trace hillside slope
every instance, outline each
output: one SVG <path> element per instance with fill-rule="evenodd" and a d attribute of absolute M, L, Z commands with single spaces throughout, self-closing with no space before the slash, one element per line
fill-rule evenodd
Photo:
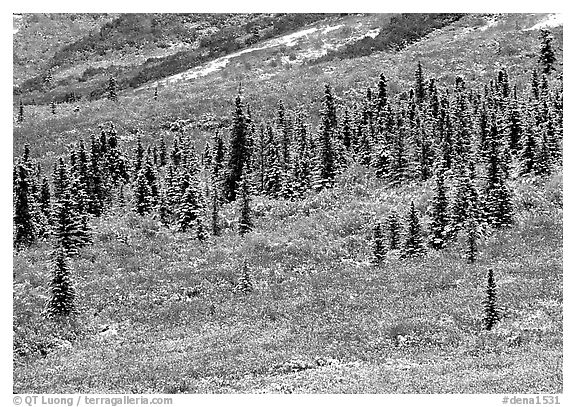
<path fill-rule="evenodd" d="M 508 15 L 466 15 L 405 45 L 342 60 L 324 55 L 380 35 L 390 15 L 333 15 L 248 45 L 243 37 L 231 51 L 213 55 L 191 67 L 118 91 L 118 101 L 88 98 L 51 106 L 25 105 L 14 114 L 15 207 L 21 209 L 31 202 L 31 213 L 61 235 L 45 235 L 13 252 L 14 393 L 563 393 L 563 322 L 562 27 L 554 15 Z M 70 218 L 89 225 L 90 238 L 69 260 L 77 308 L 72 316 L 50 319 L 45 314 L 54 268 L 49 262 L 67 229 L 53 226 Z M 538 67 L 539 27 L 550 26 L 557 58 L 552 71 L 532 79 L 533 68 Z M 403 243 L 375 256 L 376 229 L 397 212 Z M 302 162 L 322 168 L 324 157 L 336 167 L 334 179 L 324 187 L 311 174 L 302 194 L 293 193 L 306 170 Z M 486 328 L 487 269 L 495 271 L 497 325 Z M 246 155 L 254 178 L 242 174 L 241 188 L 229 187 L 226 180 L 235 171 L 234 158 Z M 52 177 L 52 168 L 62 156 L 46 208 L 36 196 L 41 176 Z M 190 226 L 198 214 L 220 221 L 221 231 L 204 239 L 202 221 Z M 444 247 L 433 247 L 440 205 L 444 203 Z M 81 71 L 95 55 L 75 56 L 61 72 Z M 421 251 L 407 256 L 408 232 L 421 230 Z M 242 235 L 239 226 L 244 208 L 251 207 L 252 230 Z M 416 102 L 415 68 L 422 64 L 422 99 Z M 226 188 L 243 195 L 237 202 L 218 201 Z M 458 199 L 464 202 L 466 226 L 456 220 Z M 281 140 L 290 140 L 288 158 L 281 162 Z M 524 134 L 512 149 L 513 129 L 520 125 Z M 26 177 L 39 167 L 40 177 L 30 184 Z M 66 187 L 66 161 L 71 163 L 70 187 Z M 506 211 L 511 218 L 500 223 L 497 215 Z M 478 258 L 471 260 L 468 253 L 475 245 Z M 409 221 L 409 207 L 421 223 Z M 171 56 L 149 62 L 161 66 Z M 114 51 L 102 63 L 112 66 Z M 84 36 L 74 43 L 81 50 Z"/>

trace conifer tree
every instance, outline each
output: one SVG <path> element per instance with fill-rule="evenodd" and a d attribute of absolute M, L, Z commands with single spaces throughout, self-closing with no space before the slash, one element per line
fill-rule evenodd
<path fill-rule="evenodd" d="M 413 200 L 411 204 L 407 219 L 406 236 L 402 253 L 403 258 L 416 256 L 423 253 L 425 250 L 420 222 L 418 213 L 415 208 Z"/>
<path fill-rule="evenodd" d="M 53 233 L 57 248 L 62 248 L 69 256 L 77 253 L 79 247 L 85 244 L 86 240 L 85 231 L 82 229 L 81 220 L 76 210 L 76 206 L 71 194 L 71 184 L 69 170 L 61 157 L 56 167 L 54 175 L 53 223 L 54 227 Z"/>
<path fill-rule="evenodd" d="M 553 38 L 549 29 L 545 28 L 540 30 L 540 41 L 541 39 L 540 49 L 539 62 L 542 67 L 542 72 L 547 75 L 552 71 L 556 58 L 554 50 L 551 43 Z"/>
<path fill-rule="evenodd" d="M 49 297 L 45 305 L 45 309 L 47 316 L 51 318 L 64 316 L 68 316 L 75 311 L 75 290 L 72 281 L 69 265 L 68 252 L 62 247 L 57 247 L 53 253 L 52 272 L 52 278 L 50 284 Z"/>
<path fill-rule="evenodd" d="M 107 90 L 108 94 L 107 96 L 109 100 L 111 100 L 115 102 L 117 102 L 118 98 L 117 91 L 117 85 L 116 81 L 114 77 L 110 77 L 109 79 L 108 86 Z"/>
<path fill-rule="evenodd" d="M 223 175 L 223 170 L 225 163 L 226 151 L 224 142 L 218 130 L 214 133 L 212 145 L 213 146 L 212 159 L 212 168 L 211 173 L 212 177 L 216 182 L 220 183 L 222 179 Z"/>
<path fill-rule="evenodd" d="M 138 173 L 135 183 L 134 188 L 134 206 L 135 210 L 139 215 L 143 216 L 146 214 L 151 212 L 153 208 L 152 197 L 152 192 L 144 171 L 142 168 Z"/>
<path fill-rule="evenodd" d="M 542 132 L 541 140 L 535 159 L 535 174 L 543 176 L 550 175 L 552 171 L 552 159 L 549 146 L 548 132 L 544 128 Z"/>
<path fill-rule="evenodd" d="M 251 194 L 249 181 L 249 177 L 247 174 L 243 174 L 239 188 L 239 194 L 240 198 L 239 205 L 239 210 L 238 233 L 242 236 L 251 231 L 253 227 L 252 215 L 251 202 Z"/>
<path fill-rule="evenodd" d="M 448 201 L 443 168 L 439 166 L 437 169 L 435 179 L 435 189 L 430 210 L 430 215 L 431 221 L 430 230 L 431 234 L 429 243 L 432 248 L 437 250 L 442 249 L 446 246 L 447 240 L 447 228 L 449 224 L 448 205 Z"/>
<path fill-rule="evenodd" d="M 509 148 L 515 152 L 519 150 L 521 142 L 523 136 L 522 121 L 520 109 L 518 104 L 518 100 L 514 97 L 511 101 L 508 113 L 508 126 Z"/>
<path fill-rule="evenodd" d="M 20 100 L 19 104 L 17 120 L 18 123 L 22 123 L 24 120 L 24 106 L 22 100 Z"/>
<path fill-rule="evenodd" d="M 229 201 L 234 201 L 236 198 L 236 194 L 238 187 L 244 168 L 249 160 L 248 137 L 248 130 L 247 119 L 244 110 L 244 106 L 240 95 L 237 95 L 235 102 L 235 107 L 229 151 L 226 176 L 224 184 L 224 197 Z"/>
<path fill-rule="evenodd" d="M 14 229 L 14 235 L 13 242 L 16 249 L 23 248 L 29 246 L 37 240 L 37 227 L 33 219 L 34 211 L 34 203 L 32 194 L 30 188 L 30 178 L 28 169 L 21 163 L 15 166 L 15 172 L 16 176 L 14 184 L 14 213 L 13 217 Z"/>
<path fill-rule="evenodd" d="M 489 224 L 497 227 L 508 226 L 512 224 L 513 213 L 511 192 L 507 184 L 503 173 L 498 150 L 498 145 L 497 140 L 491 138 L 490 145 L 488 156 L 487 180 L 486 184 L 484 204 L 484 215 Z"/>
<path fill-rule="evenodd" d="M 181 183 L 181 189 L 183 193 L 178 206 L 177 218 L 178 230 L 184 232 L 191 230 L 195 231 L 196 237 L 200 240 L 206 239 L 206 230 L 204 223 L 205 202 L 200 191 L 200 186 L 196 175 L 192 175 L 187 172 L 183 177 Z"/>
<path fill-rule="evenodd" d="M 450 220 L 450 224 L 447 233 L 449 239 L 455 239 L 459 231 L 464 228 L 466 220 L 471 219 L 480 220 L 480 199 L 478 191 L 475 185 L 475 170 L 473 161 L 469 161 L 467 165 L 464 162 L 459 164 L 455 190 L 454 194 L 449 206 Z"/>
<path fill-rule="evenodd" d="M 55 115 L 56 113 L 56 105 L 54 100 L 52 100 L 50 104 L 50 109 L 52 114 Z"/>
<path fill-rule="evenodd" d="M 379 78 L 378 87 L 378 92 L 376 106 L 376 111 L 378 115 L 385 109 L 388 102 L 387 80 L 383 73 L 381 73 Z"/>
<path fill-rule="evenodd" d="M 336 128 L 336 114 L 334 100 L 330 85 L 325 84 L 324 95 L 322 103 L 322 109 L 320 115 L 320 124 L 318 152 L 316 166 L 316 171 L 315 188 L 320 189 L 332 186 L 336 174 L 334 146 L 333 145 L 334 132 Z"/>
<path fill-rule="evenodd" d="M 381 222 L 377 222 L 373 227 L 373 262 L 377 263 L 381 262 L 385 255 L 386 251 L 383 232 L 383 226 Z"/>
<path fill-rule="evenodd" d="M 487 274 L 487 283 L 486 296 L 483 301 L 484 313 L 483 323 L 486 330 L 491 330 L 494 326 L 500 319 L 500 315 L 497 308 L 497 287 L 494 278 L 493 271 L 490 267 Z"/>
<path fill-rule="evenodd" d="M 236 286 L 236 290 L 241 292 L 247 294 L 253 291 L 253 284 L 251 280 L 249 267 L 247 261 L 244 261 L 242 267 L 242 273 Z"/>
<path fill-rule="evenodd" d="M 419 61 L 417 65 L 417 68 L 415 74 L 415 100 L 417 104 L 421 104 L 424 100 L 425 96 L 425 89 L 423 73 L 421 62 Z"/>

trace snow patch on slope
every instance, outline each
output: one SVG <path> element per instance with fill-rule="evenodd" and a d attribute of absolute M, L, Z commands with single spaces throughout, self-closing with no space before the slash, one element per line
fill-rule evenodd
<path fill-rule="evenodd" d="M 22 19 L 22 15 L 18 14 L 13 14 L 13 25 L 16 25 L 18 20 L 20 20 Z M 19 30 L 20 29 L 14 26 L 13 27 L 13 34 L 16 34 Z"/>
<path fill-rule="evenodd" d="M 370 37 L 374 38 L 380 33 L 381 29 L 382 28 L 376 28 L 367 32 L 364 36 L 366 37 Z"/>
<path fill-rule="evenodd" d="M 315 27 L 305 29 L 277 38 L 265 41 L 261 45 L 252 47 L 224 56 L 195 68 L 189 70 L 169 77 L 159 81 L 162 84 L 169 84 L 177 81 L 195 79 L 204 76 L 222 69 L 228 64 L 231 59 L 247 53 L 266 49 L 282 45 L 290 47 L 295 46 L 298 39 L 310 35 L 319 29 Z M 150 89 L 150 86 L 145 87 Z"/>
<path fill-rule="evenodd" d="M 558 26 L 563 25 L 562 15 L 560 14 L 549 14 L 544 20 L 540 22 L 529 28 L 525 29 L 525 31 L 536 30 L 537 30 L 548 27 L 554 27 Z"/>
<path fill-rule="evenodd" d="M 497 25 L 498 21 L 496 17 L 490 17 L 492 18 L 488 18 L 485 25 L 478 28 L 480 31 L 484 31 Z"/>

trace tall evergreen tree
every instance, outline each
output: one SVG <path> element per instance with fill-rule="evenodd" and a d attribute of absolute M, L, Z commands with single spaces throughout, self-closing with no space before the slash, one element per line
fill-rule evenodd
<path fill-rule="evenodd" d="M 153 200 L 151 188 L 146 177 L 144 169 L 141 169 L 138 173 L 135 181 L 134 190 L 134 206 L 135 210 L 139 215 L 143 216 L 151 212 L 153 208 Z"/>
<path fill-rule="evenodd" d="M 541 42 L 540 47 L 539 62 L 542 68 L 542 72 L 547 75 L 554 69 L 553 66 L 556 60 L 555 53 L 551 43 L 553 38 L 549 29 L 544 28 L 540 30 L 540 38 Z"/>
<path fill-rule="evenodd" d="M 490 267 L 487 274 L 487 281 L 486 296 L 483 301 L 484 313 L 483 323 L 486 330 L 491 330 L 494 326 L 500 319 L 500 314 L 498 310 L 497 303 L 497 287 L 494 278 L 493 271 Z"/>
<path fill-rule="evenodd" d="M 53 253 L 52 276 L 50 284 L 49 297 L 45 305 L 45 310 L 48 317 L 55 317 L 68 316 L 75 311 L 75 290 L 72 281 L 69 265 L 68 252 L 62 247 L 57 247 Z"/>
<path fill-rule="evenodd" d="M 37 226 L 34 221 L 34 203 L 33 196 L 30 189 L 30 179 L 29 170 L 21 163 L 15 166 L 15 172 L 16 176 L 14 184 L 14 212 L 13 216 L 14 232 L 13 244 L 16 249 L 23 248 L 29 246 L 36 241 L 38 234 Z"/>
<path fill-rule="evenodd" d="M 417 210 L 415 208 L 413 200 L 411 204 L 407 219 L 406 236 L 402 253 L 403 258 L 416 256 L 423 253 L 425 249 L 419 217 Z"/>
<path fill-rule="evenodd" d="M 22 100 L 20 100 L 19 104 L 17 120 L 18 123 L 22 123 L 24 120 L 24 106 Z"/>
<path fill-rule="evenodd" d="M 511 190 L 509 188 L 502 170 L 497 140 L 491 138 L 490 145 L 490 149 L 488 153 L 488 159 L 487 178 L 485 191 L 484 208 L 484 215 L 489 224 L 497 227 L 508 226 L 512 224 L 513 211 Z"/>
<path fill-rule="evenodd" d="M 235 107 L 229 151 L 226 176 L 224 184 L 224 192 L 225 198 L 229 201 L 234 201 L 236 198 L 236 194 L 241 177 L 245 166 L 249 159 L 248 138 L 248 130 L 247 119 L 244 110 L 244 106 L 240 95 L 237 95 L 235 102 Z"/>
<path fill-rule="evenodd" d="M 373 228 L 373 235 L 372 244 L 373 248 L 372 252 L 373 262 L 377 263 L 381 262 L 384 257 L 386 253 L 385 240 L 384 242 L 383 226 L 381 222 L 377 222 Z"/>
<path fill-rule="evenodd" d="M 421 63 L 419 60 L 415 74 L 415 100 L 417 104 L 421 104 L 424 100 L 425 96 L 425 88 L 423 72 Z"/>
<path fill-rule="evenodd" d="M 396 211 L 392 211 L 388 216 L 386 220 L 387 232 L 388 248 L 391 250 L 396 250 L 400 248 L 401 232 L 401 226 L 400 219 Z"/>
<path fill-rule="evenodd" d="M 107 95 L 108 99 L 117 102 L 118 98 L 117 92 L 118 90 L 116 81 L 114 77 L 110 77 L 109 80 L 107 90 Z"/>
<path fill-rule="evenodd" d="M 466 243 L 465 252 L 466 258 L 469 263 L 473 263 L 476 261 L 478 253 L 478 241 L 479 237 L 478 224 L 475 218 L 471 216 L 466 222 L 465 228 L 466 230 Z"/>
<path fill-rule="evenodd" d="M 320 189 L 332 186 L 336 175 L 335 156 L 333 141 L 334 137 L 334 132 L 336 128 L 336 114 L 334 100 L 330 85 L 325 84 L 323 101 L 322 102 L 322 109 L 320 115 L 320 123 L 319 138 L 318 153 L 316 161 L 315 188 Z"/>
<path fill-rule="evenodd" d="M 85 231 L 82 229 L 81 220 L 77 211 L 74 200 L 71 195 L 71 184 L 68 166 L 64 162 L 62 158 L 60 158 L 56 167 L 54 175 L 53 223 L 54 227 L 53 234 L 55 238 L 56 247 L 62 248 L 68 255 L 76 254 L 79 248 L 86 243 Z"/>

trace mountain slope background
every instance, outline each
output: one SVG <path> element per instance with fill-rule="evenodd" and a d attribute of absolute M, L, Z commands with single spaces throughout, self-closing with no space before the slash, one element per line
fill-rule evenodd
<path fill-rule="evenodd" d="M 525 177 L 512 180 L 516 221 L 513 227 L 483 236 L 478 263 L 467 264 L 462 257 L 462 240 L 446 250 L 407 261 L 390 254 L 379 267 L 369 263 L 372 219 L 384 217 L 393 209 L 403 212 L 412 200 L 423 214 L 434 189 L 431 181 L 393 188 L 358 165 L 338 177 L 336 187 L 295 202 L 257 197 L 254 202 L 256 230 L 242 239 L 230 230 L 207 244 L 159 226 L 159 222 L 118 206 L 92 222 L 95 240 L 72 262 L 82 318 L 65 328 L 41 317 L 50 271 L 50 242 L 44 242 L 14 255 L 14 393 L 132 392 L 199 392 L 558 393 L 562 391 L 562 170 L 547 178 Z M 20 97 L 24 101 L 25 121 L 14 125 L 14 155 L 20 155 L 24 142 L 32 145 L 31 155 L 48 171 L 70 145 L 99 132 L 99 126 L 112 121 L 123 145 L 132 152 L 136 129 L 144 142 L 157 142 L 163 135 L 169 146 L 178 130 L 190 135 L 200 153 L 218 126 L 226 135 L 239 88 L 257 120 L 272 120 L 280 98 L 289 111 L 302 107 L 316 124 L 324 82 L 332 84 L 338 103 L 360 101 L 384 72 L 393 96 L 413 82 L 417 62 L 421 62 L 426 76 L 451 87 L 458 75 L 473 86 L 484 86 L 503 67 L 525 88 L 538 58 L 538 27 L 550 26 L 558 59 L 554 78 L 562 74 L 562 27 L 551 15 L 463 15 L 413 41 L 365 55 L 367 38 L 381 38 L 393 15 L 325 15 L 269 37 L 234 49 L 119 92 L 119 103 L 89 95 L 96 85 L 103 93 L 109 74 L 126 60 L 128 70 L 145 66 L 148 55 L 160 58 L 148 66 L 168 60 L 189 44 L 163 48 L 154 42 L 127 46 L 101 54 L 78 51 L 86 37 L 122 16 L 105 14 L 78 29 L 73 40 L 27 59 L 50 63 L 64 46 L 73 51 L 51 75 L 72 81 L 62 84 L 62 94 L 79 93 L 82 98 L 56 104 L 56 115 L 48 104 L 60 90 L 25 88 L 21 85 L 44 75 L 44 68 L 32 70 L 24 62 L 15 64 L 15 118 Z M 486 268 L 494 267 L 504 319 L 489 333 L 481 329 Z M 248 296 L 234 292 L 242 261 L 250 262 L 255 290 Z M 85 88 L 77 85 L 77 78 L 97 63 L 105 70 Z M 224 26 L 246 27 L 255 17 L 222 17 Z M 225 220 L 233 224 L 236 210 L 231 205 L 222 209 Z M 14 41 L 31 41 L 22 24 Z"/>

